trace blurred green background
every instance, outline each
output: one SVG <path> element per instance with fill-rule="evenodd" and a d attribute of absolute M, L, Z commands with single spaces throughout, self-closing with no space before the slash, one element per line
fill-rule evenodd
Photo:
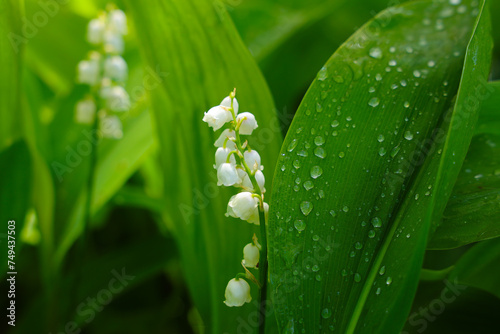
<path fill-rule="evenodd" d="M 203 333 L 218 328 L 222 333 L 238 326 L 237 317 L 250 311 L 223 310 L 223 289 L 230 275 L 221 280 L 209 271 L 227 264 L 227 273 L 238 272 L 238 253 L 216 263 L 218 252 L 204 247 L 205 240 L 214 240 L 210 247 L 215 249 L 241 227 L 222 216 L 230 192 L 221 191 L 217 202 L 197 197 L 197 188 L 212 180 L 201 172 L 191 181 L 196 154 L 205 171 L 211 169 L 213 151 L 200 153 L 196 143 L 213 140 L 208 130 L 197 136 L 203 112 L 220 100 L 258 66 L 270 89 L 254 100 L 243 95 L 264 84 L 258 73 L 243 90 L 240 105 L 246 102 L 245 111 L 265 105 L 266 110 L 260 110 L 263 127 L 278 119 L 282 126 L 263 155 L 269 185 L 281 140 L 302 98 L 317 72 L 336 49 L 358 28 L 380 11 L 400 1 L 373 0 L 220 0 L 194 1 L 146 0 L 139 4 L 132 0 L 114 2 L 128 14 L 130 32 L 126 39 L 125 57 L 130 73 L 126 87 L 133 99 L 133 108 L 124 120 L 125 137 L 120 141 L 105 141 L 99 145 L 98 171 L 94 196 L 91 231 L 82 255 L 80 242 L 88 165 L 86 156 L 60 182 L 52 162 L 64 162 L 81 140 L 86 127 L 73 122 L 74 104 L 87 92 L 85 87 L 75 84 L 76 66 L 91 48 L 85 40 L 86 24 L 109 2 L 94 0 L 49 1 L 28 0 L 24 2 L 0 0 L 2 41 L 0 51 L 1 69 L 5 78 L 0 86 L 0 126 L 1 198 L 3 213 L 18 214 L 16 258 L 18 276 L 16 284 L 17 324 L 13 329 L 3 320 L 0 325 L 1 333 L 48 333 L 71 332 L 64 327 L 73 320 L 84 333 Z M 105 305 L 94 307 L 87 298 L 99 298 L 99 294 L 122 269 L 133 278 Z M 202 214 L 191 223 L 178 222 L 186 217 L 177 208 L 186 198 L 201 202 Z M 429 268 L 443 268 L 465 252 L 466 247 L 430 256 Z M 218 73 L 221 64 L 199 64 L 215 58 L 220 53 L 194 55 L 202 48 L 227 50 L 234 61 Z M 500 23 L 493 18 L 493 33 L 496 43 L 491 80 L 500 79 Z M 157 91 L 144 89 L 144 78 L 159 69 L 167 72 L 168 79 Z M 464 297 L 464 309 L 457 303 L 458 312 L 469 310 L 466 298 L 498 309 L 498 300 L 481 294 Z M 198 28 L 203 26 L 201 13 L 203 9 L 220 31 L 229 31 L 226 35 L 206 33 L 207 40 Z M 6 35 L 16 29 L 26 36 L 15 53 Z M 183 120 L 183 101 L 194 100 L 188 108 L 194 116 Z M 211 228 L 214 219 L 232 226 L 228 230 Z M 500 1 L 491 1 L 493 17 L 500 15 Z M 227 324 L 211 324 L 208 319 L 228 316 Z M 209 86 L 218 86 L 208 95 L 197 94 Z M 180 82 L 175 81 L 189 68 L 198 68 L 198 72 L 186 73 Z M 201 69 L 211 67 L 215 74 L 199 75 Z M 7 291 L 3 264 L 1 291 Z M 230 78 L 224 74 L 239 71 L 240 66 L 246 70 Z M 168 136 L 178 125 L 184 133 Z M 249 234 L 253 229 L 245 225 L 240 235 Z M 7 299 L 1 296 L 0 307 L 5 311 Z M 424 292 L 440 288 L 423 286 Z M 219 250 L 223 254 L 234 251 L 230 248 Z M 77 311 L 82 302 L 85 315 Z M 177 111 L 164 115 L 162 109 Z M 166 169 L 169 163 L 179 168 Z M 193 82 L 203 82 L 197 88 Z"/>

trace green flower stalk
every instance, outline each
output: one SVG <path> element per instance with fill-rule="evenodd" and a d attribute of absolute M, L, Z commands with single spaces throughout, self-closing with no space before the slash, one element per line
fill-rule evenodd
<path fill-rule="evenodd" d="M 212 108 L 204 114 L 203 120 L 215 131 L 224 128 L 220 136 L 215 142 L 216 150 L 214 167 L 217 171 L 218 185 L 228 187 L 232 186 L 242 189 L 239 193 L 231 197 L 228 204 L 226 216 L 237 218 L 260 226 L 262 246 L 254 234 L 252 243 L 247 244 L 243 250 L 243 259 L 242 263 L 245 273 L 240 273 L 227 284 L 225 295 L 226 299 L 224 303 L 228 306 L 241 306 L 251 301 L 250 292 L 250 287 L 247 281 L 256 283 L 260 290 L 260 310 L 261 318 L 259 330 L 263 334 L 264 326 L 265 303 L 267 282 L 267 250 L 266 233 L 267 215 L 269 208 L 268 204 L 264 202 L 265 184 L 265 178 L 262 172 L 263 167 L 259 153 L 251 148 L 247 140 L 243 141 L 241 135 L 251 135 L 258 125 L 254 115 L 248 112 L 239 113 L 239 104 L 235 96 L 236 89 L 218 105 Z M 259 270 L 260 277 L 258 282 L 248 268 Z"/>

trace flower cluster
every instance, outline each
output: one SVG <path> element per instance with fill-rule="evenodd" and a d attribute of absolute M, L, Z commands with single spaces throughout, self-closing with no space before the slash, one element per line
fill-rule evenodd
<path fill-rule="evenodd" d="M 87 41 L 100 51 L 90 51 L 87 59 L 80 62 L 77 69 L 78 75 L 77 82 L 91 86 L 92 93 L 76 104 L 75 121 L 82 124 L 93 124 L 95 120 L 97 108 L 98 109 L 99 125 L 100 132 L 103 137 L 118 139 L 123 136 L 122 125 L 118 114 L 128 111 L 131 105 L 129 95 L 123 87 L 128 75 L 128 67 L 121 55 L 124 50 L 124 42 L 123 37 L 127 32 L 127 19 L 123 11 L 112 7 L 106 12 L 101 13 L 99 17 L 90 21 L 87 28 Z"/>
<path fill-rule="evenodd" d="M 242 191 L 231 197 L 228 204 L 226 216 L 240 219 L 256 225 L 264 224 L 267 220 L 268 204 L 264 202 L 265 184 L 265 179 L 259 153 L 251 148 L 247 140 L 242 141 L 240 135 L 251 135 L 258 125 L 254 115 L 248 112 L 239 113 L 239 105 L 234 91 L 218 105 L 212 108 L 204 114 L 203 120 L 215 131 L 223 128 L 222 133 L 215 142 L 216 150 L 214 167 L 217 171 L 218 185 L 227 187 L 234 186 Z M 245 274 L 239 274 L 227 284 L 225 295 L 226 306 L 241 306 L 251 301 L 250 287 L 246 279 L 258 283 L 248 268 L 258 269 L 261 246 L 258 242 L 257 238 L 254 234 L 253 242 L 246 245 L 243 250 L 243 259 L 242 264 L 245 270 Z"/>

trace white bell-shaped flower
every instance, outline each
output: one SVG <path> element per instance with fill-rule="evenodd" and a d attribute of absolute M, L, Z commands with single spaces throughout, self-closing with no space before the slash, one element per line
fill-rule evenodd
<path fill-rule="evenodd" d="M 111 11 L 110 11 L 108 15 L 108 29 L 123 35 L 127 34 L 128 31 L 127 26 L 127 18 L 125 14 L 122 10 L 116 9 Z"/>
<path fill-rule="evenodd" d="M 265 202 L 263 204 L 265 216 L 266 224 L 268 220 L 269 207 L 269 204 Z"/>
<path fill-rule="evenodd" d="M 215 131 L 219 129 L 226 123 L 232 120 L 232 116 L 228 110 L 220 106 L 212 107 L 209 111 L 204 113 L 203 121 L 205 122 Z"/>
<path fill-rule="evenodd" d="M 265 191 L 265 178 L 263 173 L 259 170 L 257 170 L 255 174 L 255 178 L 260 189 L 263 194 Z M 242 185 L 244 189 L 254 192 L 255 190 L 249 176 L 247 175 L 246 175 L 243 180 Z"/>
<path fill-rule="evenodd" d="M 128 94 L 124 88 L 120 86 L 112 86 L 109 90 L 105 92 L 106 105 L 111 111 L 120 112 L 128 111 L 131 106 L 130 98 Z"/>
<path fill-rule="evenodd" d="M 100 67 L 99 60 L 95 59 L 91 59 L 89 60 L 84 60 L 79 62 L 78 67 L 78 82 L 92 86 L 96 85 L 100 79 Z"/>
<path fill-rule="evenodd" d="M 232 214 L 237 217 L 244 220 L 257 224 L 259 223 L 258 218 L 258 206 L 259 200 L 253 196 L 251 192 L 241 192 L 230 199 L 228 206 L 232 209 Z M 230 216 L 231 213 L 227 212 Z M 254 219 L 257 218 L 257 221 Z"/>
<path fill-rule="evenodd" d="M 256 267 L 259 262 L 260 252 L 258 247 L 252 243 L 249 243 L 244 247 L 243 251 L 243 255 L 244 265 L 248 268 L 256 268 Z"/>
<path fill-rule="evenodd" d="M 256 150 L 252 150 L 250 151 L 245 151 L 244 154 L 244 158 L 249 168 L 253 170 L 262 169 L 261 162 L 261 158 L 259 154 Z"/>
<path fill-rule="evenodd" d="M 103 19 L 98 18 L 90 21 L 87 28 L 87 38 L 88 42 L 95 45 L 99 44 L 103 42 L 105 28 L 107 28 Z"/>
<path fill-rule="evenodd" d="M 243 279 L 234 278 L 229 281 L 226 288 L 225 293 L 225 300 L 224 302 L 227 306 L 232 307 L 236 306 L 237 307 L 242 306 L 246 303 L 248 303 L 252 300 L 250 292 L 250 285 Z"/>
<path fill-rule="evenodd" d="M 215 162 L 214 168 L 217 169 L 221 166 L 220 165 L 227 162 L 227 158 L 229 154 L 232 150 L 226 147 L 226 148 L 219 147 L 216 152 L 215 155 Z M 233 153 L 230 158 L 230 163 L 235 165 L 236 163 L 235 157 Z"/>
<path fill-rule="evenodd" d="M 223 147 L 224 143 L 226 142 L 226 147 L 231 149 L 232 150 L 233 150 L 237 147 L 233 141 L 235 137 L 235 133 L 233 130 L 225 129 L 221 134 L 214 144 L 215 147 Z M 230 139 L 226 141 L 226 137 Z"/>
<path fill-rule="evenodd" d="M 225 108 L 230 108 L 231 106 L 231 99 L 228 95 L 228 97 L 224 98 L 220 104 L 220 106 L 227 107 Z M 238 115 L 239 108 L 239 104 L 236 98 L 234 98 L 233 101 L 233 107 L 235 115 Z"/>
<path fill-rule="evenodd" d="M 85 98 L 77 103 L 76 105 L 75 120 L 77 123 L 84 124 L 93 124 L 94 120 L 95 120 L 96 110 L 96 106 L 95 101 L 91 98 Z"/>
<path fill-rule="evenodd" d="M 116 81 L 122 82 L 127 79 L 128 71 L 127 63 L 125 61 L 120 55 L 116 55 L 107 58 L 104 64 L 104 76 L 112 79 Z"/>
<path fill-rule="evenodd" d="M 237 168 L 237 171 L 239 179 L 235 186 L 242 186 L 243 182 L 243 181 L 247 175 L 246 171 L 243 168 L 239 167 L 241 168 Z"/>
<path fill-rule="evenodd" d="M 104 49 L 106 53 L 118 54 L 122 54 L 124 50 L 124 43 L 122 35 L 120 33 L 107 29 L 104 33 L 103 41 L 104 43 Z"/>
<path fill-rule="evenodd" d="M 218 183 L 217 184 L 218 186 L 222 185 L 227 186 L 232 186 L 238 182 L 239 178 L 236 169 L 235 165 L 231 163 L 222 163 L 217 170 Z"/>
<path fill-rule="evenodd" d="M 100 118 L 100 127 L 101 133 L 104 138 L 119 139 L 123 138 L 123 132 L 122 123 L 119 117 L 115 115 L 105 115 Z"/>
<path fill-rule="evenodd" d="M 254 115 L 248 112 L 243 112 L 245 113 L 242 113 L 237 116 L 237 120 L 238 122 L 242 121 L 239 130 L 240 134 L 245 135 L 251 135 L 252 133 L 258 126 Z"/>

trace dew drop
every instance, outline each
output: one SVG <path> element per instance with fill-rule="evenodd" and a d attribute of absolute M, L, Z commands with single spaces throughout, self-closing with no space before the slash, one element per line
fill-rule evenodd
<path fill-rule="evenodd" d="M 390 155 L 391 155 L 392 158 L 394 158 L 398 153 L 400 151 L 400 147 L 398 146 L 397 146 L 393 148 Z"/>
<path fill-rule="evenodd" d="M 382 81 L 383 78 L 381 74 L 379 73 L 377 73 L 375 77 L 376 81 Z"/>
<path fill-rule="evenodd" d="M 307 201 L 303 201 L 302 203 L 301 201 L 300 208 L 301 212 L 306 216 L 308 216 L 313 209 L 313 204 Z"/>
<path fill-rule="evenodd" d="M 298 232 L 300 232 L 304 231 L 304 230 L 306 226 L 305 222 L 302 220 L 295 220 L 294 225 L 294 226 Z"/>
<path fill-rule="evenodd" d="M 349 210 L 348 206 L 344 206 L 342 210 L 347 213 Z"/>
<path fill-rule="evenodd" d="M 380 286 L 379 289 L 378 287 L 375 293 L 377 294 L 375 295 L 380 295 L 381 291 L 381 290 Z"/>
<path fill-rule="evenodd" d="M 313 179 L 315 179 L 321 176 L 323 172 L 322 168 L 319 166 L 313 166 L 310 171 L 310 174 Z"/>
<path fill-rule="evenodd" d="M 414 77 L 419 78 L 421 77 L 421 72 L 417 70 L 414 70 L 413 73 Z"/>
<path fill-rule="evenodd" d="M 406 131 L 404 135 L 404 138 L 407 140 L 411 141 L 413 139 L 413 135 L 410 131 Z"/>
<path fill-rule="evenodd" d="M 300 168 L 301 165 L 299 160 L 295 160 L 293 163 L 293 165 L 296 169 Z"/>
<path fill-rule="evenodd" d="M 382 134 L 380 134 L 377 139 L 378 141 L 378 142 L 382 143 L 385 139 L 384 135 Z"/>
<path fill-rule="evenodd" d="M 372 225 L 377 228 L 381 227 L 382 223 L 380 219 L 381 218 L 375 217 L 371 220 Z"/>
<path fill-rule="evenodd" d="M 376 233 L 375 232 L 374 230 L 370 230 L 368 233 L 368 237 L 370 238 L 374 238 Z"/>
<path fill-rule="evenodd" d="M 321 313 L 322 318 L 327 319 L 331 317 L 332 315 L 332 313 L 330 309 L 326 308 L 324 308 Z"/>
<path fill-rule="evenodd" d="M 333 122 L 332 120 L 331 127 L 332 127 L 334 128 L 339 126 L 339 122 L 338 120 L 334 120 Z"/>
<path fill-rule="evenodd" d="M 326 67 L 322 67 L 320 71 L 318 73 L 318 77 L 317 75 L 318 80 L 323 81 L 328 77 L 327 67 L 326 69 Z"/>
<path fill-rule="evenodd" d="M 407 101 L 404 102 L 404 107 L 407 108 L 411 107 L 410 106 L 410 103 Z"/>
<path fill-rule="evenodd" d="M 362 244 L 360 242 L 356 242 L 355 245 L 355 249 L 360 250 L 362 248 Z"/>
<path fill-rule="evenodd" d="M 376 47 L 370 49 L 369 54 L 372 58 L 379 59 L 381 59 L 383 56 L 382 50 L 380 48 Z"/>
<path fill-rule="evenodd" d="M 335 82 L 340 84 L 344 83 L 344 78 L 342 76 L 338 75 L 337 76 L 333 76 L 335 77 L 333 78 Z"/>
<path fill-rule="evenodd" d="M 344 158 L 345 157 L 345 153 L 344 152 L 340 152 L 338 156 L 340 157 L 338 158 Z"/>
<path fill-rule="evenodd" d="M 316 111 L 318 112 L 322 112 L 323 108 L 321 104 L 317 103 L 316 106 Z"/>
<path fill-rule="evenodd" d="M 379 105 L 380 101 L 381 100 L 377 97 L 373 97 L 373 98 L 369 100 L 368 105 L 370 105 L 372 107 L 377 107 Z"/>
<path fill-rule="evenodd" d="M 324 144 L 325 142 L 324 138 L 322 136 L 318 136 L 316 137 L 315 137 L 314 141 L 315 145 L 320 146 Z"/>
<path fill-rule="evenodd" d="M 390 285 L 392 282 L 392 278 L 391 277 L 387 277 L 386 282 L 387 285 Z"/>
<path fill-rule="evenodd" d="M 387 152 L 385 148 L 383 147 L 382 146 L 379 150 L 379 154 L 381 157 L 385 155 Z"/>
<path fill-rule="evenodd" d="M 314 186 L 314 185 L 312 181 L 308 180 L 309 181 L 304 182 L 303 186 L 307 191 L 315 187 Z"/>
<path fill-rule="evenodd" d="M 329 212 L 332 217 L 336 217 L 336 212 L 333 210 L 332 210 Z"/>
<path fill-rule="evenodd" d="M 384 275 L 385 273 L 385 266 L 382 266 L 379 271 L 379 275 Z"/>
<path fill-rule="evenodd" d="M 361 281 L 361 275 L 358 273 L 357 272 L 354 276 L 354 281 L 358 283 Z"/>
<path fill-rule="evenodd" d="M 293 139 L 290 143 L 287 149 L 289 151 L 287 152 L 292 152 L 296 147 L 298 143 L 297 139 Z"/>
<path fill-rule="evenodd" d="M 326 153 L 324 149 L 320 147 L 317 147 L 314 151 L 315 156 L 319 157 L 320 158 L 324 158 L 326 157 Z"/>
<path fill-rule="evenodd" d="M 427 64 L 429 68 L 430 66 L 431 68 L 435 66 L 436 65 L 435 61 L 431 60 L 430 61 L 429 60 Z"/>

